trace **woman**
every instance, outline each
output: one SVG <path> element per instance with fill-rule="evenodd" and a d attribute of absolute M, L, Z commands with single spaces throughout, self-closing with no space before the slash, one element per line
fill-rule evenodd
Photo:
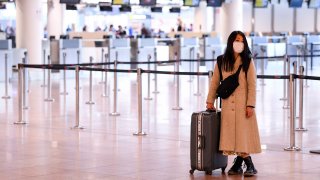
<path fill-rule="evenodd" d="M 256 115 L 254 110 L 256 101 L 256 75 L 254 63 L 252 62 L 251 55 L 245 35 L 240 31 L 233 31 L 228 38 L 227 47 L 221 62 L 222 80 L 233 74 L 238 70 L 238 68 L 242 63 L 242 69 L 239 75 L 239 85 L 235 91 L 227 98 L 222 100 L 222 106 L 220 144 L 219 148 L 223 153 L 225 155 L 237 155 L 232 166 L 228 172 L 229 175 L 241 174 L 243 173 L 242 164 L 244 160 L 246 167 L 246 171 L 244 172 L 244 176 L 252 176 L 257 173 L 252 161 L 250 154 L 261 152 L 261 148 Z M 215 67 L 206 103 L 207 103 L 207 109 L 215 109 L 213 104 L 216 97 L 216 91 L 220 82 L 220 78 L 219 69 L 217 63 Z"/>

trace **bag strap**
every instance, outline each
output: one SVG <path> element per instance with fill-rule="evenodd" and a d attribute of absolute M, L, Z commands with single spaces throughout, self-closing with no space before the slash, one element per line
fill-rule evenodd
<path fill-rule="evenodd" d="M 218 56 L 217 61 L 219 71 L 220 77 L 220 83 L 222 80 L 222 72 L 221 68 L 223 56 L 221 55 L 222 56 Z"/>
<path fill-rule="evenodd" d="M 222 72 L 221 68 L 223 57 L 223 55 L 221 55 L 217 57 L 217 63 L 219 71 L 220 79 L 220 83 L 222 80 Z M 222 100 L 220 99 L 222 98 L 216 97 L 219 98 L 219 106 L 221 109 L 222 105 Z M 218 105 L 218 100 L 216 102 Z M 217 104 L 216 106 L 218 106 Z"/>
<path fill-rule="evenodd" d="M 218 64 L 219 74 L 220 74 L 220 83 L 222 81 L 222 70 L 221 70 L 222 60 L 223 60 L 223 55 L 221 55 L 217 57 L 217 64 Z M 249 70 L 245 71 L 245 75 L 247 79 L 247 72 Z M 242 67 L 242 65 L 241 66 L 239 66 L 239 68 L 237 72 L 238 73 L 238 71 L 240 72 L 239 69 L 240 69 L 240 67 Z M 251 60 L 249 61 L 249 66 L 250 66 Z"/>
<path fill-rule="evenodd" d="M 238 78 L 240 71 L 242 67 L 242 66 L 241 64 L 238 68 L 237 72 L 235 73 Z"/>

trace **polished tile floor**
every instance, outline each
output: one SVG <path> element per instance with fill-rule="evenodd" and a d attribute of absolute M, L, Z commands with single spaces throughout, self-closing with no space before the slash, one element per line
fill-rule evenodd
<path fill-rule="evenodd" d="M 230 176 L 222 174 L 220 170 L 215 170 L 211 176 L 206 175 L 202 172 L 195 171 L 194 175 L 189 175 L 190 163 L 189 156 L 190 134 L 190 117 L 192 112 L 204 110 L 208 83 L 207 76 L 200 77 L 200 96 L 193 95 L 197 92 L 197 78 L 194 76 L 192 83 L 188 82 L 190 76 L 181 76 L 180 80 L 181 86 L 180 105 L 184 110 L 171 110 L 176 106 L 174 78 L 172 75 L 158 75 L 158 86 L 159 94 L 151 93 L 152 100 L 143 100 L 143 118 L 142 129 L 148 136 L 133 136 L 133 132 L 138 131 L 138 105 L 136 75 L 132 74 L 120 73 L 118 77 L 118 88 L 117 111 L 121 115 L 116 117 L 108 115 L 113 111 L 113 94 L 109 92 L 109 97 L 102 97 L 101 73 L 94 73 L 93 86 L 93 97 L 94 105 L 86 105 L 89 98 L 89 84 L 87 72 L 82 72 L 80 96 L 80 124 L 84 129 L 71 129 L 75 124 L 75 81 L 71 78 L 67 78 L 67 85 L 68 95 L 59 95 L 63 88 L 63 82 L 57 73 L 53 74 L 52 87 L 52 96 L 55 102 L 44 102 L 47 95 L 47 90 L 41 86 L 42 80 L 33 80 L 29 82 L 28 110 L 24 110 L 24 119 L 27 125 L 15 125 L 14 121 L 18 121 L 17 77 L 16 73 L 9 87 L 9 94 L 12 98 L 7 100 L 1 99 L 0 108 L 0 179 L 21 179 L 25 180 L 42 179 L 67 179 L 119 179 L 123 180 L 136 179 L 147 180 L 151 179 L 168 180 L 203 179 L 243 179 L 243 176 Z M 282 108 L 287 103 L 279 99 L 283 97 L 283 80 L 265 80 L 265 86 L 261 86 L 261 80 L 258 80 L 257 93 L 257 113 L 263 152 L 252 157 L 259 174 L 249 179 L 256 179 L 271 180 L 275 179 L 316 180 L 320 179 L 320 154 L 310 154 L 309 150 L 320 149 L 320 112 L 318 108 L 320 104 L 319 90 L 320 86 L 320 81 L 308 81 L 309 87 L 304 87 L 304 125 L 308 132 L 296 132 L 296 145 L 303 150 L 296 152 L 290 152 L 282 150 L 290 144 L 290 134 L 289 111 Z M 282 62 L 275 61 L 268 63 L 266 74 L 282 74 Z M 308 73 L 320 77 L 320 63 L 316 62 L 313 70 Z M 143 98 L 147 96 L 147 74 L 143 74 Z M 108 90 L 112 93 L 113 85 L 113 76 L 111 72 L 108 76 Z M 0 83 L 0 96 L 4 95 L 4 83 Z M 169 66 L 160 66 L 159 70 L 174 70 Z M 228 170 L 231 166 L 234 157 L 229 157 Z M 154 81 L 151 79 L 151 91 L 154 91 Z"/>

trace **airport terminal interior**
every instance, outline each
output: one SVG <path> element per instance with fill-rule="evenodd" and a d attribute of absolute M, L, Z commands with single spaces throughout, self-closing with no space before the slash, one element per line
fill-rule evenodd
<path fill-rule="evenodd" d="M 291 180 L 320 180 L 320 114 L 319 107 L 320 71 L 320 43 L 318 11 L 320 0 L 273 0 L 269 1 L 259 0 L 121 0 L 0 0 L 0 179 L 9 180 L 65 179 L 140 180 L 232 179 Z M 228 165 L 225 173 L 220 169 L 213 170 L 211 175 L 197 170 L 191 175 L 190 148 L 191 114 L 206 110 L 206 101 L 212 72 L 218 56 L 224 53 L 226 46 L 226 39 L 233 30 L 244 31 L 252 54 L 257 76 L 256 99 L 255 111 L 258 123 L 262 152 L 258 154 L 251 154 L 255 166 L 258 171 L 256 175 L 247 178 L 242 175 L 228 175 L 227 172 L 233 164 L 234 156 L 228 156 Z"/>

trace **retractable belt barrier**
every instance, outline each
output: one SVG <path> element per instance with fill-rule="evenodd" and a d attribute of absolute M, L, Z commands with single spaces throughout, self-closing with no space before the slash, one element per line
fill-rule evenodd
<path fill-rule="evenodd" d="M 18 66 L 20 66 L 28 68 L 50 69 L 61 70 L 75 70 L 74 66 L 95 66 L 110 65 L 114 65 L 114 62 L 105 62 L 103 63 L 89 63 L 69 64 L 18 64 Z M 206 62 L 215 61 L 218 59 L 182 59 L 178 60 L 174 60 L 158 61 L 149 61 L 131 62 L 127 62 L 117 61 L 117 64 L 152 64 L 171 63 L 175 63 L 176 61 L 183 62 L 181 61 L 192 62 Z M 262 56 L 252 57 L 255 59 L 276 59 L 288 57 L 290 58 L 299 57 L 320 57 L 320 55 L 285 55 L 283 56 L 269 56 L 271 57 L 266 56 Z M 186 74 L 189 75 L 198 75 L 196 74 Z M 80 68 L 83 69 L 83 67 Z"/>
<path fill-rule="evenodd" d="M 320 77 L 314 76 L 310 76 L 300 75 L 292 74 L 295 80 L 296 79 L 303 79 L 316 80 L 320 80 Z"/>
<path fill-rule="evenodd" d="M 287 75 L 257 75 L 257 78 L 262 79 L 288 79 L 291 77 Z"/>
<path fill-rule="evenodd" d="M 142 97 L 141 92 L 142 83 L 141 78 L 141 73 L 147 73 L 175 75 L 186 75 L 207 76 L 210 78 L 212 74 L 212 71 L 206 72 L 190 72 L 168 71 L 149 70 L 137 69 L 117 69 L 117 64 L 138 64 L 175 63 L 175 65 L 182 61 L 193 61 L 197 62 L 204 61 L 214 61 L 217 59 L 182 59 L 184 60 L 161 61 L 130 62 L 125 62 L 117 61 L 106 63 L 92 63 L 70 64 L 18 64 L 19 76 L 19 117 L 19 121 L 15 124 L 23 124 L 27 123 L 23 120 L 22 104 L 25 94 L 21 92 L 24 88 L 23 80 L 24 76 L 22 73 L 23 68 L 53 69 L 58 70 L 76 70 L 76 83 L 79 88 L 79 71 L 93 71 L 121 73 L 137 73 L 137 80 L 139 85 L 138 96 L 140 98 Z M 289 79 L 289 90 L 288 95 L 290 103 L 290 146 L 284 149 L 290 151 L 297 151 L 301 149 L 295 146 L 295 135 L 294 131 L 295 125 L 295 111 L 294 113 L 295 106 L 294 102 L 296 98 L 295 96 L 294 87 L 295 79 L 320 80 L 320 77 L 314 76 L 310 76 L 293 73 L 289 75 L 257 75 L 257 78 L 262 79 Z M 262 57 L 253 57 L 256 59 L 265 59 L 263 58 L 271 59 L 297 57 L 313 57 L 317 56 L 320 57 L 320 55 L 288 55 L 284 56 Z M 143 135 L 142 131 L 141 100 L 139 100 L 139 129 L 138 134 Z M 79 100 L 77 100 L 76 104 L 76 128 L 82 128 L 79 124 Z M 103 65 L 114 65 L 113 69 L 102 68 L 98 67 Z M 80 98 L 79 97 L 79 92 L 76 92 L 76 99 Z M 115 87 L 114 91 L 118 90 Z M 77 87 L 77 91 L 80 89 Z"/>

